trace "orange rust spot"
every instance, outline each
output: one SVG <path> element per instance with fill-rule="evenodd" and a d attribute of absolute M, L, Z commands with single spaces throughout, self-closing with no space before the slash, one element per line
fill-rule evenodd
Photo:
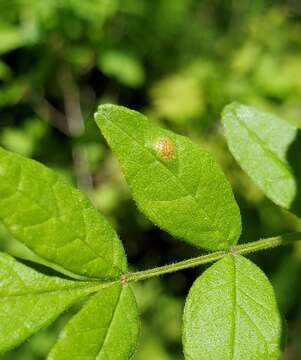
<path fill-rule="evenodd" d="M 173 158 L 176 152 L 176 148 L 174 143 L 168 138 L 161 138 L 156 145 L 156 149 L 160 157 L 165 160 L 169 160 Z"/>

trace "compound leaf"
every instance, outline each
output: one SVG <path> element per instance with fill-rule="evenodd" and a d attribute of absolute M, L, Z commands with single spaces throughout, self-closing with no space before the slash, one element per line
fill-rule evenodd
<path fill-rule="evenodd" d="M 226 136 L 230 150 L 237 161 L 263 192 L 274 202 L 280 206 L 290 210 L 301 217 L 301 131 L 292 125 L 271 114 L 265 112 L 259 111 L 254 108 L 236 103 L 227 106 L 223 112 L 223 120 Z"/>
<path fill-rule="evenodd" d="M 6 254 L 0 253 L 0 353 L 16 346 L 41 329 L 49 324 L 74 302 L 80 298 L 94 291 L 96 285 L 95 282 L 72 281 L 44 275 L 18 262 L 13 258 Z"/>
<path fill-rule="evenodd" d="M 82 193 L 72 187 L 57 174 L 39 163 L 0 148 L 0 220 L 15 238 L 23 243 L 34 252 L 43 258 L 73 273 L 90 277 L 105 278 L 115 278 L 126 269 L 126 259 L 122 245 L 114 230 Z"/>
<path fill-rule="evenodd" d="M 138 313 L 135 298 L 129 285 L 116 284 L 116 285 L 103 289 L 96 295 L 91 298 L 83 307 L 80 312 L 71 319 L 61 334 L 57 342 L 48 356 L 48 360 L 71 360 L 78 358 L 88 360 L 114 360 L 126 360 L 131 358 L 135 350 L 139 331 Z"/>
<path fill-rule="evenodd" d="M 97 123 L 113 151 L 117 155 L 128 183 L 139 208 L 156 224 L 166 231 L 195 245 L 210 249 L 226 249 L 238 240 L 241 230 L 241 221 L 239 209 L 235 201 L 230 185 L 220 168 L 208 153 L 185 137 L 177 135 L 161 128 L 146 119 L 142 114 L 119 106 L 109 105 L 104 105 L 99 107 L 95 117 Z"/>
<path fill-rule="evenodd" d="M 267 278 L 257 266 L 243 257 L 229 255 L 213 265 L 197 279 L 191 289 L 186 302 L 184 313 L 184 323 L 183 336 L 184 352 L 187 359 L 192 360 L 264 360 L 279 360 L 281 351 L 281 333 L 282 325 L 275 298 L 273 289 Z"/>

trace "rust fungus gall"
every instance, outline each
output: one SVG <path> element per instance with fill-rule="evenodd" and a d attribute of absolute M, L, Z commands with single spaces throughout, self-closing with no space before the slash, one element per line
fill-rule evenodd
<path fill-rule="evenodd" d="M 173 158 L 175 156 L 176 150 L 175 144 L 168 138 L 161 138 L 156 144 L 156 150 L 158 154 L 160 157 L 161 158 L 165 160 L 169 160 Z"/>

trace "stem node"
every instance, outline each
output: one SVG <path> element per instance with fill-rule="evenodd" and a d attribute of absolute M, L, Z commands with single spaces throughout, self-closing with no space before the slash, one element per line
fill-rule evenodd
<path fill-rule="evenodd" d="M 122 285 L 125 285 L 128 281 L 127 276 L 124 274 L 122 274 L 120 278 L 120 281 Z"/>

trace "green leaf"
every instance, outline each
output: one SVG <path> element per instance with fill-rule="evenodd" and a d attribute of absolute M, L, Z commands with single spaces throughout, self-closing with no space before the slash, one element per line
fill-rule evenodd
<path fill-rule="evenodd" d="M 126 259 L 122 245 L 113 229 L 82 193 L 72 187 L 55 173 L 38 162 L 28 159 L 0 148 L 0 220 L 7 228 L 12 235 L 41 257 L 73 273 L 90 277 L 105 278 L 115 278 L 126 270 Z"/>
<path fill-rule="evenodd" d="M 223 121 L 227 139 L 230 150 L 240 165 L 266 195 L 274 202 L 280 206 L 290 210 L 301 217 L 301 130 L 269 113 L 259 111 L 254 108 L 236 103 L 227 106 L 223 112 Z"/>
<path fill-rule="evenodd" d="M 145 78 L 144 69 L 142 65 L 138 59 L 124 52 L 119 51 L 115 50 L 112 50 L 105 52 L 102 51 L 99 60 L 99 66 L 103 73 L 108 76 L 116 78 L 119 82 L 127 86 L 135 88 L 141 86 L 144 82 Z"/>
<path fill-rule="evenodd" d="M 20 29 L 12 27 L 7 26 L 3 26 L 1 23 L 0 28 L 0 55 L 4 54 L 10 51 L 14 50 L 18 48 L 26 43 L 25 38 Z"/>
<path fill-rule="evenodd" d="M 263 272 L 253 263 L 241 256 L 228 255 L 205 271 L 196 281 L 191 289 L 186 302 L 184 313 L 183 341 L 186 358 L 192 360 L 229 360 L 278 360 L 281 352 L 282 322 L 278 311 L 273 288 Z"/>
<path fill-rule="evenodd" d="M 80 312 L 71 319 L 61 334 L 57 342 L 48 356 L 48 360 L 71 360 L 78 358 L 88 360 L 105 360 L 109 359 L 120 360 L 130 359 L 135 350 L 139 331 L 138 313 L 135 298 L 129 285 L 116 284 L 116 285 L 103 289 L 96 295 L 92 297 L 88 303 L 84 305 Z"/>
<path fill-rule="evenodd" d="M 205 111 L 205 100 L 199 79 L 193 74 L 186 72 L 166 77 L 153 85 L 151 89 L 150 94 L 156 114 L 162 118 L 184 125 L 188 126 L 189 120 L 199 117 Z"/>
<path fill-rule="evenodd" d="M 95 116 L 96 121 L 106 139 L 119 160 L 128 183 L 139 207 L 152 221 L 163 229 L 195 245 L 211 249 L 225 249 L 238 240 L 241 230 L 240 212 L 234 198 L 229 184 L 220 168 L 208 153 L 185 137 L 177 135 L 161 128 L 146 119 L 142 114 L 119 106 L 109 105 L 100 106 Z"/>
<path fill-rule="evenodd" d="M 80 298 L 94 291 L 96 287 L 95 281 L 91 282 L 74 281 L 57 278 L 44 275 L 18 262 L 13 258 L 6 254 L 0 253 L 0 353 L 20 344 L 33 334 L 49 324 L 74 302 Z"/>
<path fill-rule="evenodd" d="M 11 69 L 10 68 L 5 62 L 0 60 L 0 79 L 2 80 L 6 80 L 10 77 L 11 73 Z"/>

